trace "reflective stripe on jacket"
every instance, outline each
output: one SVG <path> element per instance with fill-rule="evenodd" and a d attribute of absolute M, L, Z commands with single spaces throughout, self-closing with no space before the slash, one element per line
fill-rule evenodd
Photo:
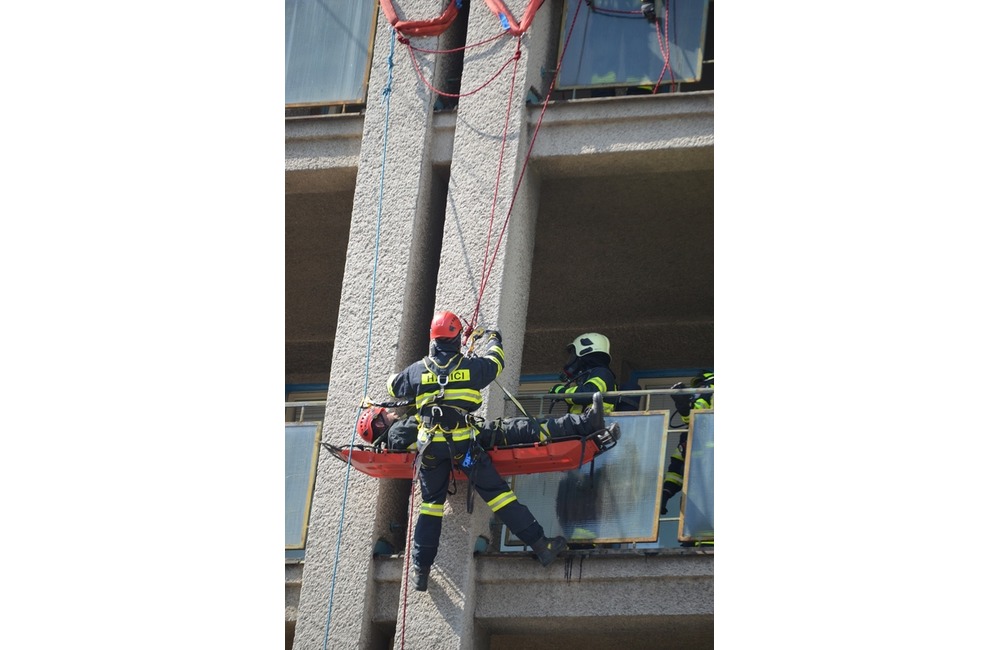
<path fill-rule="evenodd" d="M 490 338 L 486 344 L 486 351 L 481 357 L 465 357 L 461 353 L 438 351 L 435 355 L 414 363 L 387 380 L 387 390 L 392 397 L 399 399 L 414 398 L 417 408 L 416 418 L 422 427 L 448 431 L 466 427 L 465 415 L 478 409 L 483 401 L 481 391 L 500 374 L 504 366 L 504 353 L 501 343 L 495 338 Z"/>

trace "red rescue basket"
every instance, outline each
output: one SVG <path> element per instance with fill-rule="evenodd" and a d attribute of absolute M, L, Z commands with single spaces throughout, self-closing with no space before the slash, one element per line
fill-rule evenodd
<path fill-rule="evenodd" d="M 487 451 L 500 475 L 507 476 L 562 471 L 576 469 L 593 460 L 596 456 L 610 448 L 601 449 L 592 436 L 580 439 L 563 439 L 545 444 L 535 444 L 492 449 Z M 377 478 L 413 479 L 416 452 L 379 450 L 360 445 L 339 447 L 326 443 L 321 443 L 334 456 L 364 473 Z M 464 473 L 458 472 L 458 478 L 465 479 Z"/>

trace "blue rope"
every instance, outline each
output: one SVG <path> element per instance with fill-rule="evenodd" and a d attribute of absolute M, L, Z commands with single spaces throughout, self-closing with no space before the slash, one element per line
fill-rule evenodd
<path fill-rule="evenodd" d="M 390 99 L 394 65 L 395 29 L 390 29 L 390 52 L 387 60 L 388 74 L 386 85 L 382 92 L 382 102 L 385 107 L 384 116 L 383 144 L 376 223 L 374 262 L 371 286 L 363 394 L 367 396 L 368 392 L 374 309 L 382 211 L 390 108 Z M 334 592 L 339 561 L 340 549 L 348 491 L 348 484 L 352 466 L 350 461 L 357 433 L 357 424 L 363 408 L 359 406 L 348 454 L 348 458 L 335 554 L 333 572 L 328 603 L 328 610 L 323 648 L 326 650 L 329 636 Z"/>

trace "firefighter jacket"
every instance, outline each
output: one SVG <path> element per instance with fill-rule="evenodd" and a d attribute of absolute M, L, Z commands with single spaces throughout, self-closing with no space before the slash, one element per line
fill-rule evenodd
<path fill-rule="evenodd" d="M 556 385 L 550 392 L 571 394 L 578 392 L 582 393 L 605 392 L 618 390 L 615 375 L 607 365 L 593 365 L 581 371 L 574 377 L 571 385 Z M 590 395 L 565 399 L 569 406 L 568 412 L 572 414 L 581 414 L 592 403 Z M 609 414 L 614 411 L 615 405 L 613 399 L 604 399 L 604 413 Z"/>
<path fill-rule="evenodd" d="M 688 434 L 686 430 L 681 435 L 678 445 L 670 457 L 670 461 L 667 468 L 663 483 L 663 488 L 661 512 L 664 511 L 666 501 L 682 489 L 685 462 L 686 446 Z M 690 403 L 690 408 L 680 411 L 682 421 L 686 424 L 690 423 L 690 411 L 694 409 L 713 409 L 714 393 L 707 394 L 707 399 L 701 395 L 693 395 L 694 399 Z"/>
<path fill-rule="evenodd" d="M 400 399 L 414 398 L 417 411 L 415 415 L 421 429 L 433 432 L 453 432 L 470 430 L 466 416 L 480 407 L 483 399 L 480 391 L 488 386 L 500 373 L 504 366 L 504 354 L 499 335 L 494 332 L 487 332 L 479 344 L 486 350 L 481 356 L 465 357 L 457 345 L 432 343 L 431 355 L 410 365 L 401 372 L 389 378 L 386 388 L 392 397 Z"/>

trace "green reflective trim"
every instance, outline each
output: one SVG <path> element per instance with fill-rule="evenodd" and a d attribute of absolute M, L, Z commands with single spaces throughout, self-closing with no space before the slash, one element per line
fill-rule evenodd
<path fill-rule="evenodd" d="M 443 517 L 444 512 L 444 508 L 443 504 L 429 504 L 425 503 L 421 505 L 419 514 L 439 517 Z"/>
<path fill-rule="evenodd" d="M 514 501 L 516 501 L 516 497 L 513 492 L 509 491 L 502 493 L 488 502 L 489 507 L 495 512 Z"/>

